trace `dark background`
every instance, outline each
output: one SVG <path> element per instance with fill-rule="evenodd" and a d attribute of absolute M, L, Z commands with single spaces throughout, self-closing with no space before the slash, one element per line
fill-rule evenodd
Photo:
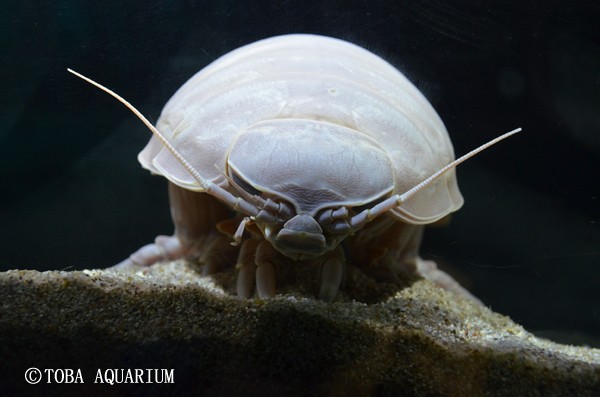
<path fill-rule="evenodd" d="M 384 57 L 406 74 L 430 100 L 447 125 L 458 156 L 505 131 L 521 126 L 524 131 L 458 168 L 459 184 L 467 202 L 447 227 L 428 230 L 422 253 L 450 266 L 473 292 L 494 310 L 507 315 L 536 333 L 556 340 L 600 346 L 600 191 L 600 7 L 589 2 L 557 1 L 381 1 L 218 1 L 201 2 L 155 1 L 99 1 L 5 2 L 0 18 L 0 267 L 47 270 L 95 268 L 113 265 L 158 234 L 171 232 L 165 181 L 142 170 L 135 157 L 150 137 L 149 131 L 116 101 L 66 72 L 69 66 L 111 87 L 132 102 L 153 122 L 173 92 L 198 70 L 226 52 L 259 39 L 280 34 L 299 32 L 324 34 L 352 41 Z"/>

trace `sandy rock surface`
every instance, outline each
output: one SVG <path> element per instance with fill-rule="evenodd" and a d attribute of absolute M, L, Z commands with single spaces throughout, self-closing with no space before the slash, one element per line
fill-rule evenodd
<path fill-rule="evenodd" d="M 310 291 L 286 292 L 271 300 L 241 300 L 231 295 L 231 274 L 201 277 L 195 267 L 178 261 L 141 269 L 44 272 L 17 270 L 0 273 L 0 387 L 6 396 L 21 393 L 70 395 L 85 392 L 104 395 L 170 395 L 192 391 L 203 396 L 480 396 L 573 396 L 600 395 L 600 349 L 559 345 L 533 336 L 511 320 L 463 298 L 437 288 L 425 280 L 416 281 L 404 289 L 373 285 L 350 273 L 349 290 L 332 303 L 316 301 Z M 29 385 L 23 377 L 29 367 L 79 370 L 83 383 L 59 384 L 44 371 L 40 383 Z M 106 370 L 127 382 L 127 370 L 143 370 L 142 381 L 155 381 L 151 384 L 104 384 Z M 147 369 L 173 370 L 173 383 L 159 384 L 160 374 Z"/>

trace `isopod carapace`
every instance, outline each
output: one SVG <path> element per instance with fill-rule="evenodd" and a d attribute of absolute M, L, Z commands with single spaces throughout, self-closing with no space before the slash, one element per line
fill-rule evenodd
<path fill-rule="evenodd" d="M 283 266 L 314 265 L 320 269 L 319 297 L 330 301 L 337 295 L 347 265 L 355 265 L 391 279 L 400 273 L 417 273 L 445 287 L 465 292 L 447 275 L 417 256 L 424 224 L 433 223 L 461 207 L 463 199 L 459 191 L 454 170 L 457 164 L 521 129 L 511 131 L 456 160 L 447 130 L 430 103 L 408 79 L 383 59 L 362 48 L 342 40 L 314 35 L 297 34 L 269 38 L 240 48 L 214 61 L 187 81 L 166 104 L 155 128 L 122 97 L 76 72 L 70 71 L 114 96 L 131 109 L 155 133 L 138 158 L 143 167 L 168 179 L 170 203 L 175 230 L 174 236 L 158 236 L 155 242 L 139 249 L 121 264 L 149 265 L 164 260 L 198 258 L 208 274 L 229 265 L 238 266 L 237 295 L 244 297 L 273 297 L 276 292 L 276 274 Z"/>

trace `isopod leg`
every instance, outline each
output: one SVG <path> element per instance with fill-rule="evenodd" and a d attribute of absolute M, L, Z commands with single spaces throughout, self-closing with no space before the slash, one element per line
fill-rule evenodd
<path fill-rule="evenodd" d="M 169 194 L 171 214 L 175 228 L 175 235 L 181 245 L 180 257 L 191 258 L 198 258 L 199 263 L 203 265 L 202 273 L 206 275 L 214 273 L 233 263 L 237 249 L 229 244 L 230 239 L 218 231 L 218 224 L 230 218 L 232 214 L 228 208 L 213 197 L 205 193 L 192 192 L 169 183 Z"/>
<path fill-rule="evenodd" d="M 191 255 L 187 254 L 192 257 L 197 257 L 199 263 L 203 265 L 202 272 L 203 275 L 209 275 L 220 271 L 229 266 L 231 266 L 236 257 L 236 253 L 239 249 L 230 244 L 230 239 L 226 236 L 215 233 L 204 239 L 204 243 L 199 247 L 194 246 L 192 251 L 198 251 Z"/>
<path fill-rule="evenodd" d="M 400 282 L 401 278 L 416 275 L 432 281 L 437 285 L 447 290 L 452 291 L 479 303 L 482 303 L 448 274 L 438 268 L 435 262 L 426 260 L 419 257 L 418 253 L 423 233 L 423 226 L 406 224 L 389 217 L 377 219 L 356 235 L 345 247 L 349 252 L 349 258 L 359 258 L 360 262 L 354 262 L 370 276 L 380 281 L 389 282 Z"/>
<path fill-rule="evenodd" d="M 256 273 L 255 255 L 257 247 L 260 241 L 259 240 L 249 239 L 242 243 L 238 257 L 236 267 L 238 269 L 237 282 L 237 295 L 242 298 L 245 299 L 251 298 L 254 292 Z"/>
<path fill-rule="evenodd" d="M 276 276 L 275 265 L 272 259 L 277 256 L 277 252 L 270 243 L 263 239 L 258 245 L 256 251 L 256 292 L 261 299 L 270 298 L 275 297 L 276 287 Z"/>
<path fill-rule="evenodd" d="M 397 283 L 400 275 L 415 275 L 417 255 L 422 236 L 423 227 L 400 222 L 390 217 L 383 217 L 376 220 L 362 230 L 346 244 L 349 259 L 366 273 L 379 281 Z"/>
<path fill-rule="evenodd" d="M 452 291 L 477 303 L 484 305 L 481 301 L 458 283 L 455 279 L 445 272 L 439 269 L 434 261 L 426 260 L 417 257 L 417 271 L 422 277 L 434 282 L 437 285 L 447 290 Z"/>
<path fill-rule="evenodd" d="M 164 236 L 157 236 L 154 243 L 143 246 L 135 252 L 128 258 L 113 267 L 115 269 L 129 267 L 133 265 L 144 266 L 148 266 L 163 260 L 173 260 L 181 258 L 184 254 L 184 250 L 178 238 L 174 236 Z"/>
<path fill-rule="evenodd" d="M 136 265 L 148 266 L 161 261 L 195 257 L 200 257 L 202 262 L 206 264 L 205 272 L 214 272 L 224 265 L 234 252 L 235 249 L 229 246 L 228 239 L 217 231 L 216 225 L 220 222 L 231 217 L 231 211 L 223 204 L 209 194 L 188 191 L 169 182 L 169 195 L 171 215 L 174 224 L 175 232 L 173 236 L 158 236 L 153 244 L 149 244 L 137 250 L 130 257 L 113 267 L 117 269 Z"/>
<path fill-rule="evenodd" d="M 187 190 L 177 186 L 169 182 L 169 198 L 171 215 L 175 229 L 175 234 L 183 246 L 191 250 L 195 248 L 194 252 L 185 252 L 189 255 L 196 256 L 203 247 L 202 240 L 217 232 L 216 225 L 220 222 L 231 217 L 231 211 L 223 204 L 213 197 L 205 193 L 200 193 Z"/>
<path fill-rule="evenodd" d="M 345 261 L 342 249 L 339 247 L 335 250 L 333 255 L 325 260 L 321 267 L 321 275 L 320 280 L 321 282 L 319 295 L 319 299 L 328 302 L 333 301 L 337 295 L 344 273 L 344 265 Z"/>

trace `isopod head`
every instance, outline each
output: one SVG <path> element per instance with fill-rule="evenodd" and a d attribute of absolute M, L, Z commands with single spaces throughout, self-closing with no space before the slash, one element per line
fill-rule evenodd
<path fill-rule="evenodd" d="M 278 251 L 293 259 L 318 257 L 335 248 L 353 230 L 348 221 L 353 208 L 365 206 L 372 202 L 386 198 L 393 190 L 394 171 L 390 159 L 384 149 L 373 139 L 352 129 L 326 122 L 310 120 L 275 120 L 255 123 L 238 136 L 231 147 L 227 161 L 227 171 L 234 184 L 249 195 L 270 200 L 278 205 L 266 216 L 257 216 L 255 220 L 265 237 Z M 337 220 L 332 214 L 336 211 L 340 212 Z M 263 206 L 262 211 L 269 211 L 268 207 Z"/>

